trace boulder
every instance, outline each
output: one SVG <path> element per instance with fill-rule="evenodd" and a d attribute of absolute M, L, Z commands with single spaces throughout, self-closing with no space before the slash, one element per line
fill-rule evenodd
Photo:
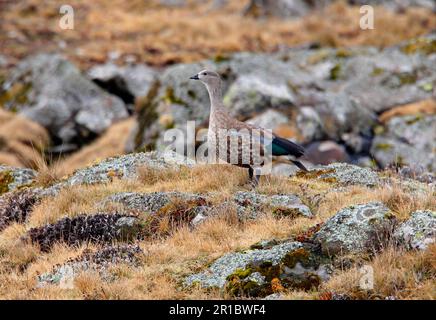
<path fill-rule="evenodd" d="M 328 261 L 314 254 L 311 247 L 298 242 L 285 242 L 266 249 L 253 249 L 240 252 L 233 252 L 226 254 L 213 262 L 205 271 L 188 276 L 185 280 L 185 285 L 190 286 L 195 285 L 205 288 L 217 287 L 234 296 L 246 296 L 261 297 L 266 296 L 281 288 L 303 289 L 308 290 L 319 285 L 323 281 L 329 278 L 331 268 Z"/>
<path fill-rule="evenodd" d="M 383 204 L 379 202 L 370 202 L 368 203 L 350 206 L 340 210 L 332 217 L 326 221 L 319 231 L 314 234 L 313 240 L 320 244 L 323 252 L 330 255 L 334 255 L 351 253 L 355 254 L 369 252 L 378 249 L 386 243 L 393 229 L 395 222 L 395 217 L 391 214 L 389 209 Z"/>
<path fill-rule="evenodd" d="M 428 210 L 420 210 L 412 213 L 410 218 L 397 227 L 394 233 L 394 237 L 399 244 L 404 246 L 408 249 L 415 249 L 424 250 L 431 244 L 435 243 L 436 237 L 436 212 Z"/>
<path fill-rule="evenodd" d="M 109 62 L 105 64 L 92 67 L 88 72 L 88 76 L 96 83 L 107 91 L 121 98 L 127 104 L 132 104 L 135 102 L 135 98 L 146 96 L 151 88 L 156 78 L 156 72 L 151 68 L 142 64 L 129 65 L 121 67 Z"/>
<path fill-rule="evenodd" d="M 355 165 L 343 163 L 335 163 L 325 166 L 318 166 L 311 169 L 307 172 L 298 171 L 296 174 L 302 177 L 313 178 L 333 183 L 338 183 L 345 186 L 352 185 L 360 185 L 369 187 L 373 187 L 379 185 L 381 181 L 377 173 L 368 168 L 363 168 Z"/>
<path fill-rule="evenodd" d="M 69 145 L 73 148 L 83 144 L 101 133 L 116 121 L 127 117 L 128 113 L 122 100 L 107 93 L 91 81 L 82 75 L 76 67 L 62 56 L 50 54 L 40 54 L 31 56 L 19 63 L 17 67 L 13 70 L 0 89 L 0 99 L 3 103 L 4 109 L 15 110 L 46 128 L 52 136 L 56 145 Z"/>
<path fill-rule="evenodd" d="M 128 179 L 134 179 L 138 177 L 138 168 L 146 167 L 158 170 L 162 170 L 170 168 L 179 168 L 182 166 L 192 166 L 195 164 L 193 160 L 188 159 L 180 155 L 173 152 L 165 152 L 151 151 L 153 152 L 141 153 L 134 153 L 106 159 L 96 164 L 89 167 L 77 170 L 74 174 L 65 180 L 54 186 L 51 188 L 58 189 L 67 186 L 71 186 L 81 184 L 86 184 L 103 183 L 111 181 L 113 178 Z"/>
<path fill-rule="evenodd" d="M 434 148 L 434 141 L 436 141 L 436 132 L 434 125 L 436 119 L 436 115 L 429 115 L 425 116 L 418 114 L 391 118 L 386 125 L 374 138 L 371 149 L 371 153 L 380 166 L 384 168 L 390 165 L 405 165 L 413 167 L 419 165 L 432 172 L 436 171 L 436 154 Z"/>
<path fill-rule="evenodd" d="M 239 191 L 235 193 L 233 200 L 238 206 L 238 213 L 241 219 L 254 218 L 258 216 L 262 209 L 265 209 L 278 216 L 285 216 L 298 217 L 296 216 L 312 217 L 313 215 L 309 208 L 295 195 L 291 194 L 275 195 L 266 195 L 251 191 L 251 192 Z"/>
<path fill-rule="evenodd" d="M 308 161 L 314 164 L 328 165 L 328 164 L 336 162 L 349 162 L 350 159 L 344 147 L 333 141 L 324 141 L 320 142 L 316 142 L 312 143 L 307 146 L 304 158 Z"/>

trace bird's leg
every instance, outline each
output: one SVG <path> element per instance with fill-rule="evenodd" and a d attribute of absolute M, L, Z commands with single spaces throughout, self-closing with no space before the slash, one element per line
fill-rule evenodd
<path fill-rule="evenodd" d="M 254 175 L 254 171 L 252 167 L 250 165 L 249 170 L 249 174 L 250 182 L 253 188 L 254 188 L 258 185 L 259 181 L 260 175 Z"/>

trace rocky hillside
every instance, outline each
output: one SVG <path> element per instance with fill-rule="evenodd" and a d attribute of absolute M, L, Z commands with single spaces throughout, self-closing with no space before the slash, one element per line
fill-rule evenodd
<path fill-rule="evenodd" d="M 38 185 L 38 174 L 29 170 L 1 167 L 2 191 L 0 211 L 0 296 L 4 298 L 68 298 L 79 299 L 196 298 L 341 299 L 376 299 L 435 298 L 435 264 L 436 201 L 434 184 L 402 177 L 391 171 L 378 172 L 352 165 L 340 163 L 317 167 L 306 173 L 298 173 L 290 178 L 264 176 L 255 190 L 248 184 L 245 170 L 225 165 L 197 165 L 180 155 L 153 152 L 133 154 L 107 159 L 77 171 L 69 177 L 46 187 Z M 362 284 L 362 270 L 371 270 L 370 286 Z"/>
<path fill-rule="evenodd" d="M 21 1 L 0 1 L 0 218 L 0 298 L 17 299 L 226 299 L 435 299 L 436 209 L 436 15 L 434 1 L 426 0 L 322 0 L 254 0 L 238 1 L 156 0 L 74 1 L 75 30 L 62 30 L 58 27 L 60 1 L 25 0 Z M 188 78 L 206 67 L 217 71 L 224 80 L 224 103 L 233 117 L 271 129 L 282 137 L 298 142 L 308 150 L 302 161 L 310 170 L 304 173 L 286 163 L 275 161 L 271 175 L 262 177 L 256 189 L 247 183 L 247 171 L 226 165 L 205 165 L 165 149 L 164 131 L 176 128 L 185 130 L 187 121 L 195 120 L 197 133 L 204 133 L 208 125 L 209 100 L 204 86 Z M 361 30 L 358 25 L 361 3 L 371 3 L 375 9 L 375 30 Z"/>

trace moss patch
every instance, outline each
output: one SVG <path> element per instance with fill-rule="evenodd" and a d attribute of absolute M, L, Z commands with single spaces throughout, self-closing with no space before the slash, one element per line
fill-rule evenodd
<path fill-rule="evenodd" d="M 421 53 L 427 55 L 433 54 L 436 53 L 436 39 L 431 39 L 419 38 L 409 43 L 401 48 L 401 49 L 404 53 L 409 54 Z"/>
<path fill-rule="evenodd" d="M 12 174 L 11 171 L 7 170 L 0 172 L 0 195 L 9 191 L 9 184 L 14 182 L 14 179 Z"/>

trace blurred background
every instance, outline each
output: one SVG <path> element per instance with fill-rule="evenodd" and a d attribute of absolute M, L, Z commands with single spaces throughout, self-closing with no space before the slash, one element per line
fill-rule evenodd
<path fill-rule="evenodd" d="M 276 133 L 304 145 L 308 150 L 305 162 L 309 164 L 326 164 L 339 161 L 377 168 L 396 167 L 404 168 L 404 174 L 427 177 L 424 173 L 436 171 L 436 2 L 432 0 L 248 0 L 244 1 L 216 0 L 156 0 L 72 1 L 0 0 L 0 164 L 19 167 L 50 168 L 63 176 L 101 159 L 130 152 L 164 148 L 163 133 L 168 128 L 185 128 L 187 120 L 196 120 L 197 129 L 207 128 L 209 101 L 205 90 L 199 83 L 188 81 L 190 76 L 207 67 L 219 71 L 225 82 L 224 103 L 235 117 L 273 129 Z M 371 5 L 374 13 L 373 29 L 362 28 L 361 5 Z M 278 163 L 273 172 L 288 174 L 291 167 Z M 67 21 L 68 12 L 59 13 L 65 3 L 74 10 Z"/>

